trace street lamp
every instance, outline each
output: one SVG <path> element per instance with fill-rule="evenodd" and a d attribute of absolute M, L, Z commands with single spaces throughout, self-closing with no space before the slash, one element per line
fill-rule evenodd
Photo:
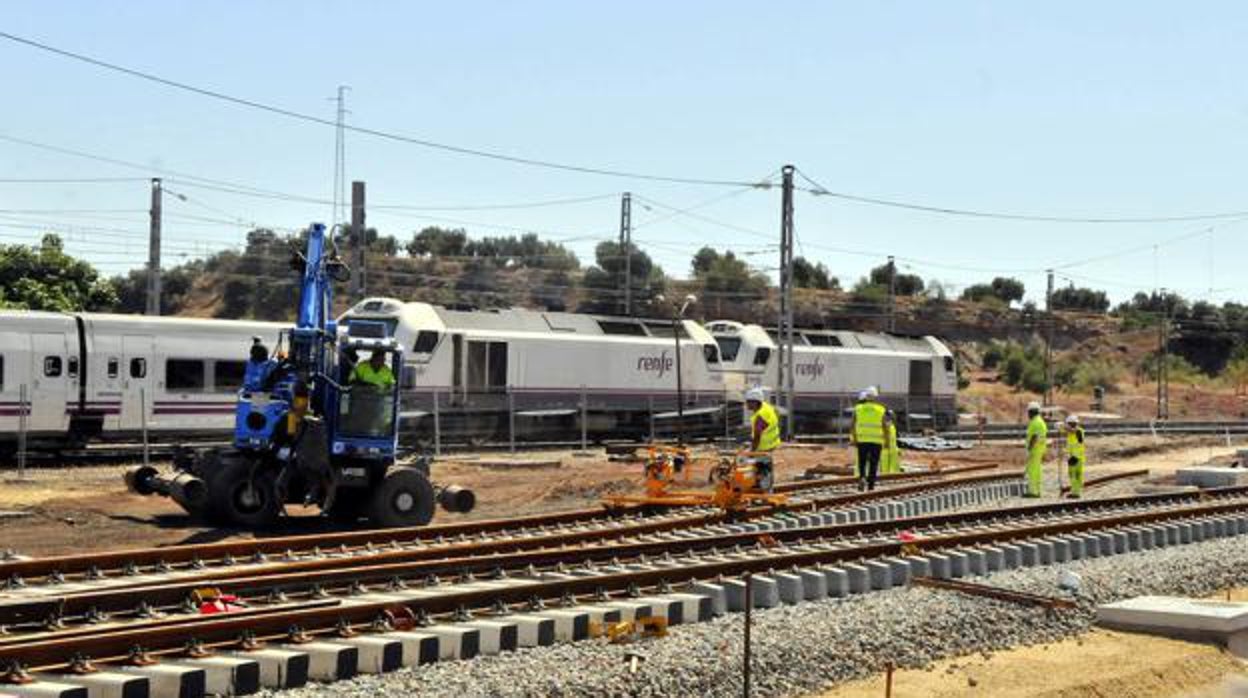
<path fill-rule="evenodd" d="M 683 303 L 677 308 L 673 302 L 672 307 L 672 329 L 675 342 L 675 367 L 677 410 L 677 442 L 679 446 L 684 446 L 683 393 L 682 366 L 680 340 L 680 323 L 689 307 L 697 302 L 696 295 L 690 294 L 685 296 Z M 660 294 L 653 299 L 659 304 L 664 304 L 668 301 L 664 295 Z"/>

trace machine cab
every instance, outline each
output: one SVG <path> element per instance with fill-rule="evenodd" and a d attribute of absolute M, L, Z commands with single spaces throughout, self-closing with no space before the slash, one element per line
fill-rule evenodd
<path fill-rule="evenodd" d="M 389 328 L 382 323 L 355 320 L 348 323 L 346 334 L 339 340 L 338 375 L 335 380 L 342 387 L 337 392 L 337 403 L 332 412 L 336 421 L 331 449 L 335 456 L 352 456 L 368 458 L 393 458 L 397 445 L 398 381 L 403 365 L 403 351 L 395 338 L 389 336 Z"/>

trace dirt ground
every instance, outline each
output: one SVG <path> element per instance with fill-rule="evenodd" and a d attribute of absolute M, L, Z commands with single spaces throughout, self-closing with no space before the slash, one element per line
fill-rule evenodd
<path fill-rule="evenodd" d="M 273 530 L 256 533 L 207 527 L 191 520 L 171 500 L 129 494 L 122 485 L 123 465 L 83 467 L 30 469 L 23 481 L 6 472 L 0 480 L 0 550 L 9 549 L 29 555 L 53 555 L 92 550 L 217 541 L 230 538 L 324 532 L 332 525 L 312 509 L 288 507 L 288 516 Z M 435 483 L 468 485 L 478 494 L 477 509 L 466 517 L 439 512 L 434 522 L 503 517 L 598 505 L 602 495 L 640 492 L 641 463 L 610 460 L 600 448 L 583 457 L 568 451 L 529 452 L 516 456 L 512 464 L 507 454 L 449 455 L 432 466 Z M 1222 440 L 1185 438 L 1154 440 L 1150 437 L 1115 437 L 1091 442 L 1089 478 L 1098 471 L 1147 467 L 1162 471 L 1229 453 Z M 990 463 L 1021 468 L 1019 444 L 991 443 L 970 450 L 941 453 L 903 452 L 904 462 L 938 467 Z M 778 458 L 778 481 L 790 480 L 816 465 L 849 465 L 850 453 L 846 446 L 786 445 Z M 701 482 L 716 456 L 712 448 L 699 447 L 692 480 Z M 1049 467 L 1057 469 L 1055 457 Z"/>
<path fill-rule="evenodd" d="M 896 698 L 959 698 L 963 697 L 1036 698 L 1241 698 L 1248 695 L 1248 675 L 1245 664 L 1217 646 L 1099 629 L 1078 637 L 1052 644 L 1018 648 L 986 656 L 978 655 L 939 662 L 930 671 L 907 670 L 894 673 L 892 695 Z M 881 676 L 844 685 L 809 698 L 876 698 L 885 695 L 885 678 Z"/>

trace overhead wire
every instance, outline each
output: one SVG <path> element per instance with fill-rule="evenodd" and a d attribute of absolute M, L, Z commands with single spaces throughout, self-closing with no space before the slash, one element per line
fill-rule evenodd
<path fill-rule="evenodd" d="M 0 30 L 0 38 L 32 48 L 168 87 L 230 103 L 306 122 L 445 152 L 516 164 L 585 174 L 680 184 L 719 186 L 749 186 L 756 183 L 734 180 L 699 177 L 672 176 L 601 167 L 572 164 L 512 155 L 478 148 L 472 148 L 439 142 L 398 133 L 343 123 L 306 113 L 193 85 L 96 58 Z"/>

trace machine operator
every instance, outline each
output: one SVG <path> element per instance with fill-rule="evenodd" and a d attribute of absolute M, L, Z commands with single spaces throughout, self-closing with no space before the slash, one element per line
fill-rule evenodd
<path fill-rule="evenodd" d="M 751 451 L 756 454 L 755 466 L 757 471 L 759 483 L 766 483 L 765 490 L 769 490 L 774 480 L 774 464 L 772 454 L 781 444 L 779 420 L 775 408 L 765 400 L 765 391 L 760 387 L 753 387 L 745 392 L 745 402 L 750 414 L 751 440 Z"/>
<path fill-rule="evenodd" d="M 278 362 L 270 360 L 269 352 L 260 337 L 252 337 L 253 343 L 250 349 L 249 359 L 245 367 L 244 380 L 244 389 L 248 392 L 255 392 L 267 389 L 270 377 Z"/>
<path fill-rule="evenodd" d="M 356 363 L 351 373 L 349 381 L 352 384 L 365 384 L 384 391 L 394 386 L 395 378 L 392 370 L 386 363 L 386 353 L 380 350 L 374 350 L 370 356 L 369 361 Z"/>

